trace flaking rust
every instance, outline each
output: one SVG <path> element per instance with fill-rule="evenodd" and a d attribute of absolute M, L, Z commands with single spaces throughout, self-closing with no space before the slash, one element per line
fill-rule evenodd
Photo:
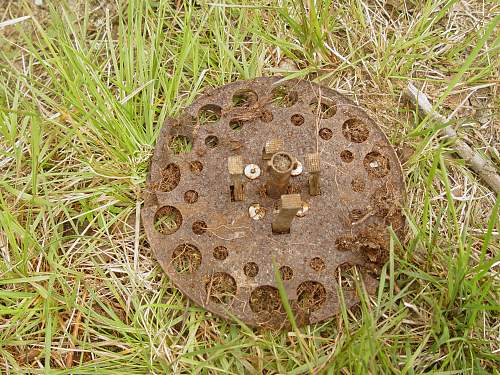
<path fill-rule="evenodd" d="M 201 96 L 176 119 L 168 119 L 163 126 L 152 159 L 142 215 L 145 230 L 155 256 L 174 284 L 196 303 L 225 318 L 235 316 L 247 324 L 278 329 L 289 325 L 278 291 L 273 266 L 277 266 L 298 325 L 322 321 L 338 314 L 340 307 L 340 287 L 348 308 L 358 303 L 356 282 L 364 281 L 368 292 L 373 293 L 377 285 L 377 272 L 388 256 L 388 225 L 400 236 L 405 228 L 401 208 L 404 192 L 404 184 L 400 165 L 395 152 L 378 126 L 355 104 L 335 91 L 306 81 L 291 80 L 283 83 L 274 77 L 237 82 L 223 86 Z"/>

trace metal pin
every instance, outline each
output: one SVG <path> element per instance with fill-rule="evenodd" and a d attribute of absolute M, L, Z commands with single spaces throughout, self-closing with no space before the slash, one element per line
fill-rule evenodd
<path fill-rule="evenodd" d="M 272 157 L 269 163 L 269 173 L 266 185 L 267 192 L 270 197 L 277 199 L 286 193 L 291 173 L 295 163 L 295 159 L 289 154 L 285 152 L 277 152 Z"/>
<path fill-rule="evenodd" d="M 286 195 L 281 195 L 281 208 L 278 214 L 275 218 L 272 223 L 272 229 L 273 233 L 289 233 L 291 224 L 294 218 L 297 213 L 302 207 L 302 202 L 300 194 L 290 194 Z"/>
<path fill-rule="evenodd" d="M 263 149 L 262 159 L 265 160 L 270 160 L 274 154 L 283 150 L 284 145 L 284 141 L 281 139 L 273 139 L 271 140 L 266 142 L 266 143 Z"/>
<path fill-rule="evenodd" d="M 228 168 L 233 188 L 233 195 L 235 201 L 244 201 L 243 171 L 243 165 L 242 158 L 239 154 L 238 156 L 230 156 L 228 159 Z"/>
<path fill-rule="evenodd" d="M 310 154 L 306 154 L 305 158 L 305 162 L 306 168 L 309 173 L 309 193 L 312 197 L 320 194 L 320 160 L 319 153 L 312 153 Z"/>

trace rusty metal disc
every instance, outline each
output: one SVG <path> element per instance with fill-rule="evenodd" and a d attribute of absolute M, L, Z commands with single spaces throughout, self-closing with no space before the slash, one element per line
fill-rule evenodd
<path fill-rule="evenodd" d="M 335 91 L 306 81 L 291 80 L 281 84 L 278 78 L 270 77 L 232 83 L 203 94 L 177 118 L 167 120 L 162 129 L 152 159 L 143 212 L 143 223 L 155 256 L 174 284 L 187 296 L 210 311 L 226 318 L 234 316 L 249 325 L 279 328 L 287 325 L 287 318 L 279 296 L 274 269 L 279 271 L 292 309 L 299 325 L 322 321 L 338 313 L 342 297 L 349 308 L 358 302 L 356 282 L 363 280 L 369 292 L 374 293 L 378 268 L 387 260 L 389 224 L 399 235 L 405 226 L 400 207 L 404 192 L 403 176 L 397 156 L 380 128 L 355 104 Z M 280 200 L 271 198 L 266 192 L 267 160 L 263 160 L 263 146 L 272 139 L 283 140 L 283 151 L 299 160 L 290 178 L 287 193 L 299 193 L 304 205 L 292 222 L 289 234 L 272 234 L 271 225 L 280 209 Z M 228 157 L 241 154 L 244 169 L 244 201 L 234 201 L 234 194 L 228 168 Z M 320 196 L 309 195 L 309 174 L 304 159 L 306 154 L 316 152 L 320 155 Z"/>

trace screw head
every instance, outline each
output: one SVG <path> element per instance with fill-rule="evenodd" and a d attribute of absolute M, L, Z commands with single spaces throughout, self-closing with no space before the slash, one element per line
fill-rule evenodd
<path fill-rule="evenodd" d="M 301 162 L 297 160 L 296 161 L 295 165 L 291 172 L 292 177 L 293 176 L 297 176 L 300 175 L 303 171 L 303 166 Z"/>
<path fill-rule="evenodd" d="M 263 218 L 264 218 L 266 212 L 265 208 L 261 207 L 262 206 L 258 203 L 254 203 L 248 208 L 249 216 L 254 220 L 259 220 Z"/>
<path fill-rule="evenodd" d="M 304 217 L 309 209 L 309 204 L 307 202 L 303 202 L 302 205 L 302 207 L 296 214 L 297 217 Z"/>
<path fill-rule="evenodd" d="M 261 172 L 261 170 L 259 166 L 255 164 L 247 164 L 244 169 L 244 173 L 246 177 L 252 180 L 257 178 L 260 176 Z"/>

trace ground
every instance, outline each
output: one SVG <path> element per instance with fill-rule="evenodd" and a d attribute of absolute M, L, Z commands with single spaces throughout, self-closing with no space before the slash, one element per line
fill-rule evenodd
<path fill-rule="evenodd" d="M 206 1 L 121 1 L 45 0 L 40 8 L 30 1 L 2 0 L 0 10 L 0 373 L 97 373 L 101 374 L 146 373 L 291 373 L 499 373 L 499 198 L 452 154 L 453 143 L 439 141 L 439 124 L 420 119 L 402 98 L 402 90 L 410 81 L 421 87 L 463 139 L 498 165 L 499 126 L 498 99 L 499 6 L 489 1 L 428 0 Z M 289 332 L 259 331 L 221 320 L 189 302 L 173 287 L 151 255 L 139 219 L 148 164 L 161 123 L 194 100 L 203 90 L 239 79 L 275 74 L 312 80 L 339 90 L 366 109 L 386 133 L 401 157 L 408 192 L 404 211 L 410 228 L 405 238 L 392 237 L 390 257 L 381 274 L 378 292 L 356 308 L 324 323 Z M 23 16 L 32 16 L 8 27 L 3 23 Z"/>

